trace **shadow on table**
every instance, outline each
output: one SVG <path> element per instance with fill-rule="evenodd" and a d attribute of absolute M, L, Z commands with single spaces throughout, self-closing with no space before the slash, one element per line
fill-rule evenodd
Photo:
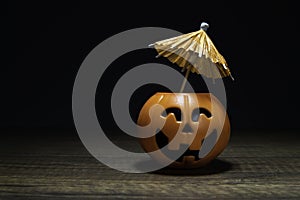
<path fill-rule="evenodd" d="M 233 164 L 229 162 L 217 159 L 215 159 L 209 164 L 205 166 L 200 168 L 188 169 L 176 169 L 167 167 L 150 173 L 154 174 L 173 175 L 196 175 L 194 176 L 200 175 L 204 175 L 215 174 L 224 172 L 228 171 L 232 169 Z"/>

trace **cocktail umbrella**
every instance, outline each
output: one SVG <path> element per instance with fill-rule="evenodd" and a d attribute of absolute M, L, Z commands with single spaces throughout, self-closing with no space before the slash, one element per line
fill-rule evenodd
<path fill-rule="evenodd" d="M 214 80 L 220 78 L 230 76 L 234 80 L 229 69 L 226 61 L 222 55 L 218 51 L 206 32 L 209 26 L 206 22 L 201 22 L 200 30 L 175 37 L 159 41 L 149 45 L 154 47 L 158 53 L 157 57 L 162 56 L 168 58 L 171 62 L 176 64 L 183 68 L 182 71 L 186 71 L 185 78 L 183 82 L 181 87 L 180 92 L 182 92 L 185 86 L 188 77 L 190 72 L 204 75 L 205 76 Z"/>

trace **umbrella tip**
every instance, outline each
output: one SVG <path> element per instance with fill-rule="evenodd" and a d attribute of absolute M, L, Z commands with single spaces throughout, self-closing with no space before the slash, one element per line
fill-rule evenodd
<path fill-rule="evenodd" d="M 205 22 L 202 22 L 200 26 L 200 30 L 201 29 L 205 31 L 207 31 L 208 27 L 209 29 L 209 24 Z"/>

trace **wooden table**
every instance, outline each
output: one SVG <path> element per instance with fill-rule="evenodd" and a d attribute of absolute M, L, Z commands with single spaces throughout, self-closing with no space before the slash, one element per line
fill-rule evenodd
<path fill-rule="evenodd" d="M 299 131 L 281 131 L 271 132 L 261 131 L 233 132 L 228 146 L 220 156 L 206 168 L 194 170 L 163 170 L 153 173 L 134 174 L 121 172 L 110 168 L 102 164 L 88 153 L 76 133 L 66 134 L 50 133 L 41 131 L 37 134 L 17 133 L 2 134 L 0 143 L 1 147 L 0 156 L 0 199 L 6 200 L 13 199 L 49 199 L 53 200 L 62 199 L 271 199 L 300 199 L 300 160 Z M 134 140 L 121 137 L 115 137 L 113 142 L 125 148 L 140 149 L 138 143 Z"/>

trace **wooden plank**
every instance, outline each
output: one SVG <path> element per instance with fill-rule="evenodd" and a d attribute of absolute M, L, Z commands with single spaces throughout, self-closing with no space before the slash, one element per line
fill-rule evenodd
<path fill-rule="evenodd" d="M 233 134 L 230 143 L 223 153 L 213 162 L 205 168 L 193 170 L 178 170 L 164 169 L 154 173 L 130 174 L 111 169 L 98 161 L 89 154 L 76 135 L 60 137 L 48 136 L 23 136 L 1 137 L 0 166 L 0 199 L 136 199 L 270 199 L 300 199 L 300 150 L 297 133 L 290 134 L 286 132 L 284 139 L 280 133 L 271 135 L 259 132 L 260 133 Z M 128 138 L 116 137 L 114 142 L 118 145 L 140 151 L 138 143 Z"/>

